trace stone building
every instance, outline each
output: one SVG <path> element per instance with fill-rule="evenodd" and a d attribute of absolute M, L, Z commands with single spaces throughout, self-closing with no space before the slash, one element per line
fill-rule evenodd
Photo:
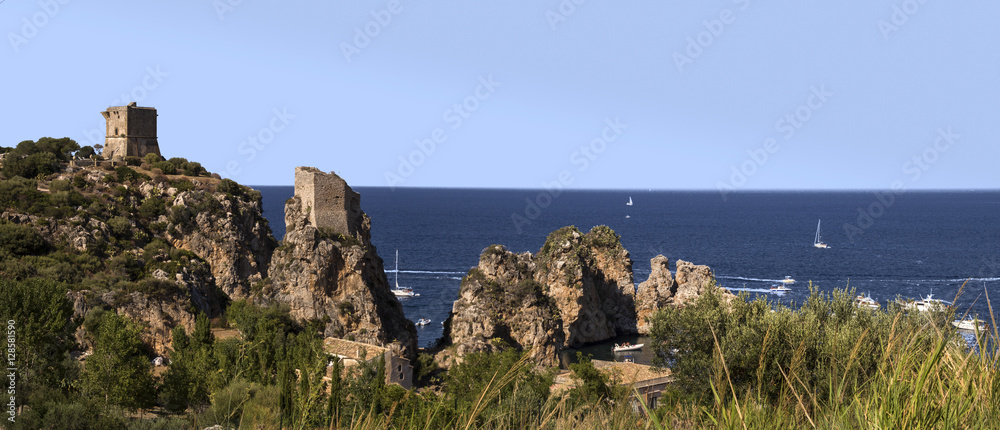
<path fill-rule="evenodd" d="M 309 222 L 317 228 L 328 228 L 333 232 L 352 237 L 358 237 L 358 230 L 362 223 L 362 214 L 360 206 L 360 195 L 352 190 L 350 186 L 344 180 L 334 173 L 325 173 L 318 169 L 311 167 L 295 167 L 295 179 L 294 194 L 301 198 L 303 208 L 307 209 Z"/>
<path fill-rule="evenodd" d="M 105 158 L 113 160 L 131 156 L 142 157 L 150 153 L 160 154 L 157 138 L 157 113 L 155 108 L 147 107 L 139 107 L 134 101 L 127 106 L 110 107 L 105 111 L 101 112 L 106 120 L 106 140 L 103 154 Z"/>
<path fill-rule="evenodd" d="M 324 349 L 326 353 L 336 356 L 343 361 L 345 368 L 350 368 L 357 365 L 362 361 L 371 361 L 380 357 L 384 358 L 386 383 L 399 385 L 405 389 L 411 389 L 413 385 L 413 368 L 409 360 L 401 356 L 391 349 L 344 339 L 332 338 L 326 338 L 324 342 Z"/>

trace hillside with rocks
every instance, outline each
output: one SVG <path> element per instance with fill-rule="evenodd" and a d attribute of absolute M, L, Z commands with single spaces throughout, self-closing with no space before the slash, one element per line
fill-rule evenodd
<path fill-rule="evenodd" d="M 232 181 L 211 176 L 199 164 L 180 158 L 165 160 L 155 154 L 114 163 L 58 163 L 59 157 L 30 141 L 5 154 L 4 174 L 38 174 L 33 180 L 15 176 L 0 181 L 0 278 L 16 281 L 42 277 L 67 284 L 75 318 L 82 319 L 99 310 L 112 310 L 141 325 L 143 342 L 157 355 L 168 355 L 172 341 L 171 332 L 177 326 L 193 331 L 198 314 L 217 319 L 233 300 L 247 300 L 260 306 L 281 305 L 300 324 L 319 324 L 325 335 L 387 346 L 394 343 L 407 357 L 416 357 L 416 335 L 412 323 L 404 318 L 400 304 L 390 291 L 381 260 L 370 240 L 370 220 L 359 210 L 351 224 L 356 236 L 337 235 L 311 225 L 298 197 L 289 201 L 286 210 L 287 235 L 280 249 L 263 214 L 259 192 Z M 70 139 L 38 141 L 56 149 L 56 155 L 75 146 Z M 89 348 L 89 339 L 81 326 L 76 335 L 80 348 Z M 33 163 L 41 159 L 41 171 Z M 58 162 L 44 165 L 50 157 Z"/>

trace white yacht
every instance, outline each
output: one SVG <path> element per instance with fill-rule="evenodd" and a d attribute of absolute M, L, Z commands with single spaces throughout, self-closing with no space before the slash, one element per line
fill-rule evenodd
<path fill-rule="evenodd" d="M 396 250 L 395 274 L 395 287 L 392 291 L 396 297 L 416 297 L 420 295 L 414 292 L 412 288 L 406 287 L 400 287 L 398 283 L 398 250 Z"/>
<path fill-rule="evenodd" d="M 825 249 L 830 247 L 822 241 L 821 234 L 821 220 L 818 221 L 817 229 L 814 240 L 814 247 Z"/>

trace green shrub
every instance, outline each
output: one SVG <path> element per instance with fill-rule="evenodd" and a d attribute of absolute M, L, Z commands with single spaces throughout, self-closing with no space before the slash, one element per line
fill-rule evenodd
<path fill-rule="evenodd" d="M 164 160 L 163 159 L 162 157 L 154 153 L 148 153 L 143 157 L 143 161 L 146 163 L 151 165 Z"/>
<path fill-rule="evenodd" d="M 234 181 L 228 178 L 220 181 L 217 187 L 217 191 L 223 193 L 230 194 L 236 196 L 240 196 L 244 194 L 243 187 Z"/>
<path fill-rule="evenodd" d="M 70 182 L 67 180 L 52 180 L 49 186 L 50 192 L 68 191 L 72 188 Z"/>
<path fill-rule="evenodd" d="M 59 159 L 53 154 L 46 152 L 39 152 L 29 155 L 23 156 L 15 152 L 8 155 L 4 161 L 3 166 L 3 172 L 6 177 L 11 178 L 15 177 L 32 178 L 43 177 L 59 171 Z"/>
<path fill-rule="evenodd" d="M 197 162 L 188 162 L 180 165 L 179 168 L 185 176 L 207 176 L 207 172 L 205 168 L 201 164 Z"/>
<path fill-rule="evenodd" d="M 90 158 L 96 154 L 95 149 L 91 146 L 84 146 L 79 149 L 74 155 L 79 158 Z"/>
<path fill-rule="evenodd" d="M 151 162 L 151 167 L 155 169 L 160 169 L 163 174 L 172 175 L 177 174 L 177 168 L 175 164 L 165 161 L 161 161 L 152 163 Z"/>
<path fill-rule="evenodd" d="M 160 300 L 168 300 L 176 297 L 179 295 L 184 295 L 186 292 L 180 285 L 173 281 L 163 279 L 151 278 L 147 278 L 127 288 L 127 292 L 140 292 L 152 298 Z"/>
<path fill-rule="evenodd" d="M 37 267 L 29 261 L 21 258 L 6 258 L 0 260 L 0 278 L 10 280 L 23 280 L 35 277 L 37 276 Z"/>
<path fill-rule="evenodd" d="M 48 245 L 42 236 L 36 232 L 33 228 L 27 226 L 11 224 L 0 224 L 0 249 L 13 255 L 35 255 L 44 252 L 48 247 Z"/>
<path fill-rule="evenodd" d="M 192 191 L 195 187 L 193 183 L 186 179 L 182 179 L 172 182 L 171 181 L 171 186 L 175 188 L 180 192 Z"/>
<path fill-rule="evenodd" d="M 137 182 L 150 180 L 150 177 L 144 174 L 139 173 L 132 169 L 126 166 L 121 166 L 115 169 L 117 177 L 118 182 L 137 181 Z"/>
<path fill-rule="evenodd" d="M 154 196 L 145 200 L 139 208 L 139 213 L 142 218 L 151 219 L 158 217 L 166 212 L 165 202 L 161 197 Z"/>
<path fill-rule="evenodd" d="M 70 214 L 74 213 L 76 207 L 89 205 L 91 201 L 75 190 L 71 189 L 67 191 L 61 191 L 52 193 L 49 200 L 53 206 L 60 207 L 67 207 L 71 209 Z"/>
<path fill-rule="evenodd" d="M 131 238 L 133 228 L 132 223 L 126 218 L 117 216 L 108 220 L 107 224 L 110 232 L 113 236 L 123 239 Z"/>
<path fill-rule="evenodd" d="M 112 275 L 118 278 L 130 281 L 134 281 L 141 276 L 144 266 L 143 262 L 130 253 L 124 253 L 114 257 L 107 261 L 106 266 L 107 271 Z"/>
<path fill-rule="evenodd" d="M 49 195 L 37 190 L 37 181 L 32 179 L 18 178 L 11 179 L 0 181 L 0 208 L 33 213 L 41 212 L 47 206 L 49 206 L 48 197 Z"/>
<path fill-rule="evenodd" d="M 127 166 L 140 166 L 142 163 L 142 159 L 136 156 L 128 156 L 123 158 L 123 160 Z"/>

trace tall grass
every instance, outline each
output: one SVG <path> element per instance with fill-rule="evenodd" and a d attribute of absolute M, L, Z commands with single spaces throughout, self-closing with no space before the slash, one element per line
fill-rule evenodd
<path fill-rule="evenodd" d="M 407 392 L 386 406 L 378 407 L 356 403 L 323 428 L 366 429 L 652 429 L 773 429 L 778 428 L 983 429 L 1000 427 L 1000 355 L 996 349 L 998 334 L 995 321 L 989 333 L 977 333 L 978 349 L 971 349 L 949 324 L 952 315 L 910 314 L 897 307 L 874 311 L 845 308 L 842 302 L 851 298 L 850 292 L 841 291 L 814 297 L 798 311 L 779 307 L 774 312 L 752 313 L 758 324 L 743 323 L 762 332 L 754 334 L 762 343 L 751 357 L 726 350 L 735 341 L 723 337 L 713 322 L 705 321 L 712 350 L 706 396 L 667 395 L 655 411 L 636 401 L 638 392 L 618 389 L 599 399 L 572 391 L 540 398 L 536 379 L 528 376 L 536 372 L 527 352 L 498 366 L 475 365 L 483 370 L 472 391 L 450 391 L 446 384 L 443 393 Z M 804 331 L 816 330 L 813 336 L 789 335 L 778 322 L 796 318 L 811 321 L 816 311 L 834 318 L 850 331 L 843 332 L 821 325 L 803 323 Z M 242 428 L 270 428 L 259 420 Z M 748 336 L 747 332 L 730 329 L 729 336 Z M 740 313 L 740 303 L 730 305 L 728 312 Z M 875 323 L 871 325 L 855 325 L 855 318 Z M 747 363 L 757 367 L 755 372 L 746 372 Z M 788 349 L 777 355 L 773 348 Z"/>
<path fill-rule="evenodd" d="M 858 353 L 871 339 L 863 336 L 857 339 L 849 358 L 844 363 L 831 363 L 827 369 L 829 385 L 826 393 L 818 393 L 816 385 L 807 381 L 818 379 L 794 369 L 782 369 L 784 390 L 777 401 L 762 402 L 760 398 L 750 393 L 727 399 L 718 394 L 718 390 L 733 390 L 733 381 L 725 377 L 712 383 L 716 401 L 701 416 L 694 418 L 692 425 L 731 429 L 812 428 L 836 429 L 847 428 L 909 429 L 914 428 L 957 429 L 1000 428 L 1000 380 L 997 373 L 1000 355 L 994 345 L 998 335 L 995 322 L 992 333 L 976 333 L 978 349 L 970 350 L 962 337 L 927 315 L 914 316 L 924 322 L 916 325 L 903 323 L 908 318 L 915 317 L 896 311 L 888 339 L 878 346 L 883 352 L 877 364 L 877 372 L 865 380 L 850 380 L 846 377 L 859 361 Z M 724 365 L 722 348 L 716 339 L 716 360 Z M 688 406 L 677 404 L 678 411 Z"/>

